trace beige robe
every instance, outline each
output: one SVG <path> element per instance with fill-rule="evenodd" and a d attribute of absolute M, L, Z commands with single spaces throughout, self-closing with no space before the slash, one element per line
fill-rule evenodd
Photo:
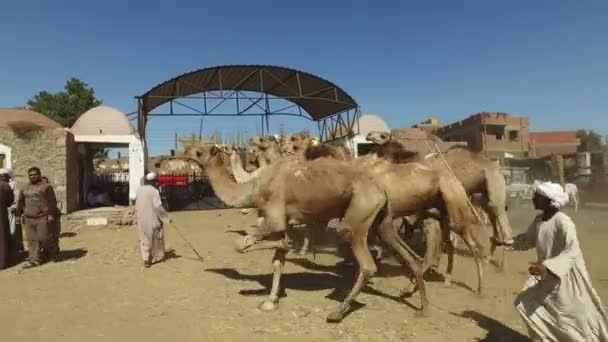
<path fill-rule="evenodd" d="M 559 212 L 547 221 L 542 221 L 541 216 L 537 216 L 530 227 L 524 239 L 530 248 L 535 246 L 537 251 L 537 261 L 543 263 L 549 271 L 560 279 L 557 283 L 546 280 L 540 280 L 533 276 L 528 279 L 523 290 L 516 299 L 515 304 L 516 308 L 527 325 L 532 336 L 543 341 L 568 342 L 603 342 L 608 341 L 608 319 L 598 296 L 591 283 L 579 244 L 574 223 L 566 214 Z"/>
<path fill-rule="evenodd" d="M 148 260 L 153 263 L 160 261 L 164 258 L 165 249 L 164 244 L 164 237 L 163 220 L 169 220 L 168 214 L 163 207 L 159 192 L 156 188 L 150 185 L 143 185 L 138 190 L 136 194 L 136 199 L 135 208 L 137 221 L 137 225 L 140 239 L 140 247 L 143 260 Z"/>

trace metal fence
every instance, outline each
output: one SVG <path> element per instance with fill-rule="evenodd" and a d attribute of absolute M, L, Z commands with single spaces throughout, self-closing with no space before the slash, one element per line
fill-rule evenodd
<path fill-rule="evenodd" d="M 157 180 L 163 203 L 168 210 L 200 209 L 215 208 L 226 208 L 227 206 L 217 198 L 210 184 L 207 176 L 203 172 L 177 173 L 166 173 L 157 175 Z M 124 205 L 128 205 L 129 201 L 129 173 L 117 171 L 105 171 L 94 175 L 93 184 L 102 190 L 109 193 L 112 200 L 115 204 Z"/>
<path fill-rule="evenodd" d="M 129 205 L 129 171 L 105 171 L 94 174 L 92 185 L 96 186 L 101 190 L 108 193 L 114 204 L 123 205 Z"/>
<path fill-rule="evenodd" d="M 207 176 L 201 172 L 192 172 L 188 173 L 167 173 L 158 175 L 157 180 L 163 201 L 168 210 L 202 209 L 209 208 L 227 208 L 225 204 L 218 200 L 211 186 Z"/>

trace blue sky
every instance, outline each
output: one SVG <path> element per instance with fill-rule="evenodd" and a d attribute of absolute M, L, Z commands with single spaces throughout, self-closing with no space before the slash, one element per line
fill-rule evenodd
<path fill-rule="evenodd" d="M 22 106 L 34 94 L 42 90 L 59 91 L 68 77 L 77 77 L 92 85 L 103 102 L 128 113 L 136 109 L 134 96 L 142 94 L 155 85 L 184 72 L 221 64 L 271 64 L 303 70 L 330 80 L 339 85 L 357 100 L 363 112 L 379 114 L 393 127 L 409 126 L 432 115 L 445 122 L 453 122 L 480 111 L 498 111 L 530 116 L 533 130 L 594 129 L 603 135 L 608 133 L 608 2 L 572 1 L 315 1 L 129 1 L 22 0 L 0 3 L 0 106 Z M 199 118 L 170 119 L 153 118 L 148 127 L 151 154 L 164 153 L 172 146 L 174 134 L 199 133 Z M 226 133 L 238 129 L 254 135 L 260 121 L 210 118 L 204 121 L 203 134 L 219 129 Z M 281 123 L 288 130 L 312 126 L 303 119 L 271 119 L 271 129 L 278 130 Z"/>

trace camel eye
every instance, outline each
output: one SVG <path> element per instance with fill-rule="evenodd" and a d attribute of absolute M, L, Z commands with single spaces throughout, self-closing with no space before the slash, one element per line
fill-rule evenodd
<path fill-rule="evenodd" d="M 382 134 L 381 137 L 383 139 L 387 138 L 386 137 L 386 135 Z"/>

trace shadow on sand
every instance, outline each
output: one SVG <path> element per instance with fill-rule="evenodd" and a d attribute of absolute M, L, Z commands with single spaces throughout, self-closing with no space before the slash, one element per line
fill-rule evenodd
<path fill-rule="evenodd" d="M 461 313 L 462 314 L 450 313 L 450 314 L 455 316 L 474 320 L 479 327 L 487 331 L 487 335 L 482 339 L 477 341 L 490 342 L 521 342 L 528 341 L 528 338 L 524 335 L 512 329 L 498 321 L 478 312 L 468 310 Z"/>
<path fill-rule="evenodd" d="M 280 298 L 287 297 L 286 289 L 290 289 L 302 291 L 312 291 L 333 290 L 326 298 L 341 302 L 345 299 L 355 281 L 358 271 L 357 267 L 349 266 L 327 266 L 315 264 L 307 260 L 297 259 L 291 259 L 287 260 L 319 273 L 300 272 L 290 273 L 283 273 L 281 279 L 279 295 Z M 233 268 L 220 268 L 216 269 L 206 269 L 205 271 L 223 275 L 227 278 L 234 280 L 245 281 L 253 281 L 258 283 L 263 288 L 239 290 L 239 294 L 245 296 L 264 296 L 269 294 L 272 283 L 272 273 L 250 275 L 241 273 Z M 407 306 L 415 310 L 419 309 L 408 301 L 397 295 L 389 295 L 369 286 L 373 284 L 370 281 L 361 292 L 391 300 Z M 352 310 L 349 314 L 363 307 L 363 304 L 354 302 L 352 306 Z"/>
<path fill-rule="evenodd" d="M 80 259 L 86 255 L 88 251 L 86 249 L 80 248 L 79 249 L 69 250 L 61 250 L 58 255 L 56 261 L 57 262 L 61 262 Z"/>

